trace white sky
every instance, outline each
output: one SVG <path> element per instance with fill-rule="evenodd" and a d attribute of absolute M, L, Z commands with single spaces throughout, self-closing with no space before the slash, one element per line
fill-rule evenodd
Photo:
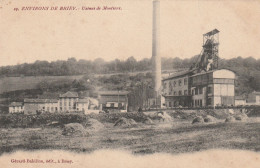
<path fill-rule="evenodd" d="M 122 0 L 120 1 L 108 0 L 99 1 L 89 0 L 20 0 L 19 2 L 11 1 L 0 1 L 0 10 L 0 66 L 7 65 L 12 65 L 20 63 L 31 63 L 37 60 L 41 60 L 54 61 L 58 59 L 65 60 L 70 57 L 81 59 L 93 60 L 100 57 L 106 60 L 113 60 L 117 58 L 123 60 L 133 55 L 138 60 L 151 57 L 152 43 L 152 0 Z M 200 53 L 202 42 L 202 34 L 217 28 L 220 32 L 220 57 L 228 59 L 239 56 L 246 57 L 251 56 L 255 58 L 260 58 L 260 1 L 245 1 L 233 0 L 228 2 L 212 0 L 194 1 L 161 0 L 160 25 L 161 57 L 176 57 L 189 58 Z M 74 11 L 22 11 L 14 12 L 13 7 L 32 6 L 54 6 L 75 6 L 80 9 L 83 6 L 117 6 L 123 7 L 121 11 L 84 11 L 80 10 Z"/>

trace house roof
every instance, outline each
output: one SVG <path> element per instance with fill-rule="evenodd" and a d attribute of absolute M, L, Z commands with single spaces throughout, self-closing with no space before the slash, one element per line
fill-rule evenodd
<path fill-rule="evenodd" d="M 78 98 L 78 93 L 69 91 L 65 93 L 59 96 L 59 97 L 64 98 Z"/>
<path fill-rule="evenodd" d="M 254 91 L 255 92 L 251 92 L 253 93 L 251 94 L 260 95 L 260 92 Z"/>
<path fill-rule="evenodd" d="M 56 103 L 59 101 L 56 99 L 24 99 L 24 103 Z"/>
<path fill-rule="evenodd" d="M 235 96 L 235 100 L 246 100 L 241 96 Z"/>
<path fill-rule="evenodd" d="M 44 103 L 45 101 L 45 99 L 26 99 L 28 98 L 24 99 L 24 103 Z"/>
<path fill-rule="evenodd" d="M 87 98 L 83 98 L 85 99 L 78 99 L 78 103 L 88 103 L 89 101 L 89 99 Z"/>
<path fill-rule="evenodd" d="M 100 90 L 99 95 L 126 95 L 130 92 L 124 91 L 101 91 Z"/>
<path fill-rule="evenodd" d="M 169 76 L 168 77 L 163 79 L 163 81 L 173 79 L 178 77 L 185 76 L 189 74 L 195 70 L 188 70 L 190 71 L 185 71 L 179 72 Z"/>
<path fill-rule="evenodd" d="M 8 106 L 11 107 L 16 107 L 23 106 L 23 103 L 21 102 L 13 102 Z"/>
<path fill-rule="evenodd" d="M 45 103 L 58 103 L 58 100 L 56 99 L 47 99 L 46 98 Z"/>
<path fill-rule="evenodd" d="M 225 68 L 221 68 L 223 69 L 216 69 L 208 71 L 203 71 L 199 73 L 197 73 L 191 76 L 192 77 L 205 74 L 210 73 L 212 73 L 216 71 L 225 70 L 230 71 L 234 73 L 233 71 Z"/>

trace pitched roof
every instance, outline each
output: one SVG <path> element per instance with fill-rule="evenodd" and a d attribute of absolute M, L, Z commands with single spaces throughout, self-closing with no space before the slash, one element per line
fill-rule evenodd
<path fill-rule="evenodd" d="M 124 91 L 101 91 L 100 90 L 99 95 L 126 95 L 130 92 Z"/>
<path fill-rule="evenodd" d="M 254 91 L 255 92 L 251 92 L 253 93 L 251 94 L 260 95 L 260 92 Z"/>
<path fill-rule="evenodd" d="M 87 98 L 83 98 L 85 99 L 78 99 L 78 103 L 88 103 L 89 99 Z"/>
<path fill-rule="evenodd" d="M 56 99 L 47 99 L 46 98 L 45 103 L 58 103 L 58 100 Z"/>
<path fill-rule="evenodd" d="M 171 75 L 166 78 L 163 79 L 163 81 L 176 78 L 178 77 L 185 76 L 193 72 L 195 70 L 188 70 L 190 71 L 185 71 L 174 73 L 176 74 Z"/>
<path fill-rule="evenodd" d="M 235 96 L 235 100 L 246 100 L 241 96 Z"/>
<path fill-rule="evenodd" d="M 60 95 L 61 98 L 78 98 L 78 93 L 69 91 L 64 94 Z"/>
<path fill-rule="evenodd" d="M 28 98 L 24 99 L 24 103 L 44 103 L 45 101 L 45 99 L 26 99 Z"/>
<path fill-rule="evenodd" d="M 11 107 L 23 106 L 22 102 L 13 102 L 8 106 Z"/>
<path fill-rule="evenodd" d="M 56 99 L 24 99 L 24 103 L 56 103 L 59 101 Z"/>

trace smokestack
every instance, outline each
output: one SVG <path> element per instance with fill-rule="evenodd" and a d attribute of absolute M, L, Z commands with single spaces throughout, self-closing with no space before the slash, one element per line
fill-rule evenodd
<path fill-rule="evenodd" d="M 152 53 L 153 67 L 153 71 L 155 78 L 154 80 L 155 88 L 154 87 L 157 96 L 158 96 L 162 93 L 160 93 L 161 85 L 161 63 L 160 48 L 160 39 L 159 35 L 160 31 L 160 2 L 156 0 L 154 0 L 153 3 L 153 26 L 152 49 Z"/>

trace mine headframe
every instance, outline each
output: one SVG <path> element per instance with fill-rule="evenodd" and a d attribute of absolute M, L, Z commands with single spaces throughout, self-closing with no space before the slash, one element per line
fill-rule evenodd
<path fill-rule="evenodd" d="M 215 29 L 203 35 L 203 48 L 200 54 L 196 63 L 191 69 L 197 69 L 199 72 L 204 71 L 208 71 L 213 70 L 218 68 L 219 49 L 219 30 Z"/>

